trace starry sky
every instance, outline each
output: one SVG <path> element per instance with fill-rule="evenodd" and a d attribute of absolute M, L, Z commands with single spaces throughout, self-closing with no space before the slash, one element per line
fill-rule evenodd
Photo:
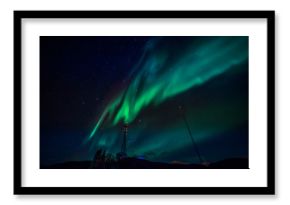
<path fill-rule="evenodd" d="M 137 157 L 141 156 L 148 160 L 166 162 L 178 161 L 198 164 L 199 160 L 192 143 L 186 123 L 187 123 L 203 160 L 212 162 L 235 157 L 248 157 L 248 37 L 240 36 L 184 36 L 180 37 L 134 36 L 113 36 L 77 37 L 41 36 L 40 42 L 40 164 L 47 165 L 68 161 L 85 160 L 91 160 L 96 150 L 101 148 L 112 154 L 118 153 L 121 149 L 122 137 L 122 127 L 124 123 L 128 124 L 127 152 L 129 156 Z"/>

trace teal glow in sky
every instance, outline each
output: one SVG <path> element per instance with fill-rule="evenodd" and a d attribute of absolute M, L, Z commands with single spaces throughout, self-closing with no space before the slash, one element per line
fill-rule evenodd
<path fill-rule="evenodd" d="M 132 79 L 127 88 L 123 90 L 109 103 L 101 114 L 88 138 L 92 139 L 102 124 L 107 127 L 115 126 L 119 123 L 132 123 L 143 109 L 150 105 L 157 106 L 168 99 L 184 92 L 196 86 L 200 86 L 214 77 L 223 73 L 237 65 L 246 62 L 248 58 L 248 37 L 207 37 L 201 38 L 199 42 L 193 37 L 187 41 L 185 45 L 175 45 L 179 43 L 174 41 L 172 47 L 164 42 L 164 37 L 159 39 L 149 42 L 147 47 L 145 48 L 143 57 L 135 68 Z"/>
<path fill-rule="evenodd" d="M 40 101 L 40 165 L 46 165 L 71 161 L 92 160 L 97 150 L 102 149 L 113 156 L 121 150 L 122 140 L 122 126 L 128 122 L 127 156 L 141 156 L 147 160 L 167 162 L 176 161 L 199 163 L 184 118 L 186 118 L 192 135 L 196 142 L 202 158 L 212 162 L 235 157 L 248 158 L 248 85 L 249 81 L 248 50 L 249 38 L 245 36 L 82 36 L 41 36 L 40 41 L 41 94 Z"/>
<path fill-rule="evenodd" d="M 222 36 L 220 37 L 156 37 L 147 42 L 139 61 L 129 69 L 126 85 L 107 103 L 99 114 L 95 124 L 86 142 L 90 142 L 90 149 L 92 156 L 97 148 L 102 148 L 111 153 L 119 153 L 122 142 L 121 126 L 125 123 L 129 123 L 127 147 L 128 156 L 144 156 L 147 160 L 168 162 L 174 161 L 199 162 L 196 153 L 193 149 L 189 134 L 178 108 L 182 105 L 192 133 L 200 148 L 203 161 L 209 160 L 213 161 L 233 157 L 247 157 L 248 153 L 247 141 L 248 137 L 248 37 L 241 37 Z"/>

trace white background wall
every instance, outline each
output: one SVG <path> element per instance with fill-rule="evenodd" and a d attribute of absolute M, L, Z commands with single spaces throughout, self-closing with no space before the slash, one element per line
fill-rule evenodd
<path fill-rule="evenodd" d="M 290 134 L 289 130 L 290 124 L 290 108 L 286 109 L 290 104 L 290 79 L 290 65 L 289 60 L 290 52 L 286 49 L 290 44 L 290 15 L 288 1 L 277 0 L 275 1 L 265 0 L 261 1 L 247 0 L 205 0 L 199 1 L 187 0 L 148 0 L 144 1 L 124 0 L 108 0 L 104 1 L 90 0 L 71 0 L 67 1 L 55 0 L 46 1 L 26 0 L 14 0 L 6 1 L 2 0 L 0 3 L 0 111 L 0 135 L 1 139 L 0 148 L 0 203 L 5 205 L 16 204 L 67 204 L 71 205 L 78 204 L 147 204 L 226 204 L 289 204 L 290 200 L 290 193 L 289 189 L 290 185 Z M 13 10 L 276 10 L 276 131 L 276 196 L 14 196 L 13 193 Z"/>

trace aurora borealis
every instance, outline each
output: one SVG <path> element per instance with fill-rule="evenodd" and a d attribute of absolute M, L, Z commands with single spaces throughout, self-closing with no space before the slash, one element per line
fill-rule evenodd
<path fill-rule="evenodd" d="M 108 153 L 117 154 L 120 150 L 122 138 L 121 128 L 124 123 L 128 123 L 129 127 L 127 146 L 128 155 L 135 157 L 141 156 L 149 160 L 166 162 L 177 161 L 196 163 L 198 159 L 191 143 L 182 115 L 186 117 L 191 131 L 198 146 L 204 161 L 215 161 L 235 157 L 248 157 L 248 37 L 240 36 L 220 36 L 140 37 L 134 36 L 115 37 L 41 37 L 41 163 L 46 164 L 71 160 L 91 159 L 96 149 L 100 148 L 105 149 Z"/>

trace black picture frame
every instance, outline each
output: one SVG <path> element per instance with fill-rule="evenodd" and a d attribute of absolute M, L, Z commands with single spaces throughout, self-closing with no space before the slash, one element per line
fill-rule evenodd
<path fill-rule="evenodd" d="M 246 194 L 250 195 L 255 194 L 275 194 L 275 12 L 273 11 L 14 11 L 14 194 L 20 195 L 35 194 L 35 195 L 42 194 L 100 194 L 104 195 L 111 194 L 134 194 L 142 195 L 146 194 L 155 195 L 168 195 L 213 194 L 217 195 L 222 194 L 233 194 L 237 195 Z M 225 19 L 229 18 L 240 19 L 266 19 L 267 23 L 267 102 L 267 180 L 267 187 L 26 187 L 22 186 L 22 160 L 21 162 L 22 151 L 21 147 L 22 143 L 22 137 L 21 133 L 22 127 L 22 109 L 21 111 L 23 93 L 21 92 L 22 84 L 21 78 L 22 74 L 21 64 L 22 60 L 21 47 L 21 33 L 22 19 L 39 18 L 43 19 L 52 18 L 144 18 L 142 19 L 151 18 L 218 18 Z"/>

